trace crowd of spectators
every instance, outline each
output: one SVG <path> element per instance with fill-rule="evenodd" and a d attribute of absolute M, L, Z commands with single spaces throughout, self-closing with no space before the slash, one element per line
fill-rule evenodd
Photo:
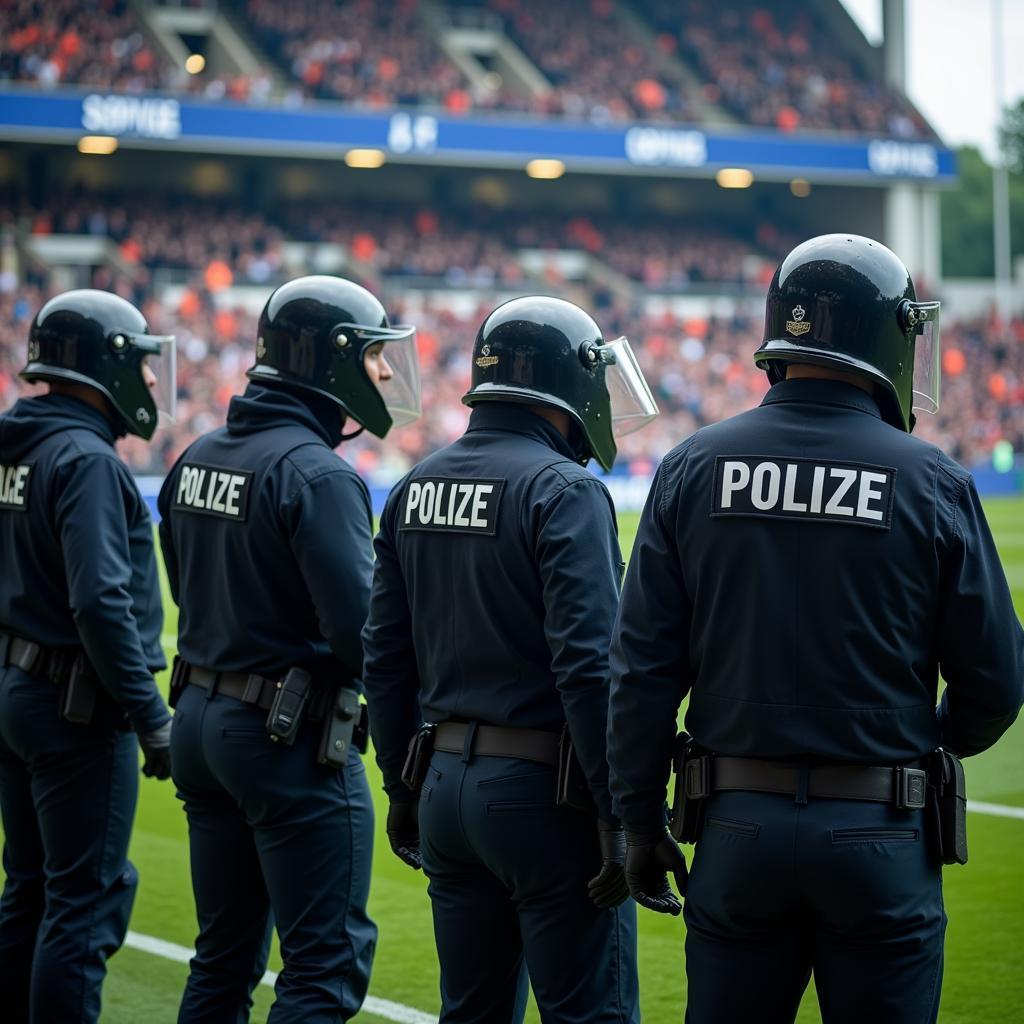
<path fill-rule="evenodd" d="M 801 129 L 870 133 L 906 138 L 928 138 L 934 134 L 924 119 L 905 97 L 870 76 L 836 45 L 834 34 L 827 29 L 810 6 L 797 0 L 740 0 L 724 4 L 715 0 L 643 0 L 643 5 L 653 24 L 660 30 L 659 45 L 663 50 L 676 52 L 702 75 L 704 98 L 711 103 L 724 106 L 744 124 L 769 126 L 789 133 Z"/>
<path fill-rule="evenodd" d="M 149 274 L 162 268 L 204 272 L 210 289 L 232 283 L 272 283 L 283 273 L 285 240 L 342 246 L 362 272 L 385 278 L 437 278 L 450 285 L 481 287 L 521 285 L 526 276 L 518 256 L 522 250 L 581 250 L 648 289 L 678 291 L 700 285 L 761 286 L 795 239 L 765 228 L 742 238 L 710 223 L 644 215 L 626 217 L 569 215 L 541 212 L 498 211 L 483 207 L 437 209 L 423 205 L 366 202 L 343 204 L 315 201 L 264 205 L 260 213 L 229 202 L 164 195 L 158 201 L 152 193 L 104 195 L 50 192 L 39 209 L 18 193 L 7 194 L 0 219 L 16 220 L 34 235 L 83 234 L 110 238 L 124 264 Z"/>
<path fill-rule="evenodd" d="M 663 414 L 650 426 L 620 440 L 620 468 L 647 475 L 668 450 L 702 426 L 755 406 L 767 389 L 766 377 L 754 367 L 751 356 L 760 339 L 761 318 L 738 313 L 730 317 L 681 319 L 671 314 L 651 315 L 612 306 L 597 315 L 607 336 L 628 335 Z M 163 426 L 150 446 L 131 438 L 122 442 L 123 452 L 137 472 L 164 473 L 193 437 L 223 422 L 231 395 L 245 389 L 245 371 L 253 359 L 255 316 L 240 309 L 221 308 L 199 284 L 186 290 L 174 310 L 133 294 L 124 282 L 98 281 L 140 302 L 153 330 L 173 332 L 177 338 L 179 398 L 176 423 Z M 969 466 L 989 460 L 996 441 L 1008 440 L 1017 452 L 1024 452 L 1024 318 L 1001 324 L 992 317 L 943 326 L 943 400 L 938 417 L 920 415 L 917 431 Z M 423 374 L 424 416 L 414 424 L 396 431 L 384 444 L 366 435 L 345 444 L 344 454 L 365 476 L 382 485 L 393 481 L 416 461 L 460 435 L 469 415 L 461 400 L 470 383 L 472 337 L 493 303 L 487 298 L 475 310 L 458 315 L 442 305 L 398 300 L 388 304 L 394 319 L 415 322 Z M 18 395 L 39 390 L 17 380 L 31 318 L 46 296 L 44 291 L 0 276 L 0 409 L 8 407 Z"/>
<path fill-rule="evenodd" d="M 766 4 L 761 0 L 642 0 L 633 12 L 655 30 L 654 47 L 611 0 L 454 0 L 446 6 L 452 23 L 468 17 L 506 34 L 539 70 L 547 86 L 505 81 L 496 70 L 470 80 L 440 46 L 418 0 L 233 0 L 226 12 L 240 20 L 284 79 L 277 98 L 287 103 L 329 99 L 375 108 L 422 104 L 456 113 L 491 109 L 597 121 L 650 120 L 694 123 L 721 107 L 743 123 L 793 131 L 800 129 L 868 132 L 908 138 L 931 137 L 930 127 L 910 103 L 844 52 L 816 13 L 797 0 Z M 268 67 L 245 74 L 190 74 L 171 63 L 148 36 L 131 0 L 10 0 L 0 6 L 0 77 L 52 87 L 68 83 L 133 93 L 153 89 L 195 92 L 211 100 L 270 101 L 275 83 Z M 687 78 L 680 60 L 696 74 Z"/>

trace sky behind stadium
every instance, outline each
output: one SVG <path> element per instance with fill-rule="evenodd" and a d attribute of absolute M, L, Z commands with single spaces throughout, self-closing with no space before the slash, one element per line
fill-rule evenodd
<path fill-rule="evenodd" d="M 908 39 L 913 41 L 908 56 L 908 94 L 949 145 L 975 144 L 990 158 L 995 154 L 997 118 L 993 77 L 993 7 L 1001 6 L 1002 24 L 1001 36 L 1004 65 L 1004 106 L 1012 105 L 1024 95 L 1024 63 L 1019 56 L 1024 46 L 1024 0 L 906 0 Z M 881 0 L 842 0 L 870 40 L 877 43 L 881 37 Z"/>

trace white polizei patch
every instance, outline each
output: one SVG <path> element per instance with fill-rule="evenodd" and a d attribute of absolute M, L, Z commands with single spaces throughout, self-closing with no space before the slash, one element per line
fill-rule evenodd
<path fill-rule="evenodd" d="M 362 1007 L 362 1011 L 401 1024 L 437 1024 L 438 1017 L 393 1001 L 367 995 Z M 186 947 L 134 931 L 128 931 L 124 945 L 130 948 L 155 955 L 177 963 L 188 964 L 195 952 Z M 261 980 L 260 985 L 272 987 L 277 979 L 277 973 L 268 970 Z"/>

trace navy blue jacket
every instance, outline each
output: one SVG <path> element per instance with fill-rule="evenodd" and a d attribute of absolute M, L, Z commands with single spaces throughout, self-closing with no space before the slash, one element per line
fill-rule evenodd
<path fill-rule="evenodd" d="M 375 545 L 377 557 L 369 618 L 364 633 L 364 677 L 374 741 L 388 794 L 397 800 L 410 797 L 399 781 L 406 748 L 420 721 L 459 720 L 558 732 L 566 722 L 602 817 L 610 818 L 605 741 L 607 714 L 607 651 L 618 600 L 621 566 L 613 504 L 603 483 L 574 461 L 570 447 L 550 423 L 520 406 L 502 403 L 477 406 L 464 437 L 424 460 L 394 488 L 385 507 Z"/>
<path fill-rule="evenodd" d="M 178 650 L 186 662 L 218 671 L 245 671 L 276 677 L 297 664 L 328 682 L 347 683 L 359 676 L 362 659 L 360 633 L 366 617 L 372 569 L 372 515 L 368 490 L 355 471 L 332 450 L 340 441 L 342 423 L 340 407 L 326 399 L 250 384 L 243 395 L 231 399 L 226 425 L 199 438 L 183 453 L 166 479 L 159 495 L 160 538 L 172 594 L 180 608 Z"/>
<path fill-rule="evenodd" d="M 163 620 L 150 514 L 129 472 L 114 450 L 115 432 L 109 420 L 96 409 L 69 395 L 54 394 L 21 400 L 0 419 L 0 630 L 51 647 L 82 647 L 102 683 L 125 712 L 138 733 L 152 732 L 170 719 L 152 675 L 166 666 L 160 640 Z"/>
<path fill-rule="evenodd" d="M 656 477 L 637 534 L 612 647 L 611 737 L 609 751 L 616 808 L 629 827 L 642 832 L 659 827 L 678 706 L 689 693 L 686 728 L 705 748 L 735 756 L 878 764 L 907 763 L 942 745 L 964 756 L 988 748 L 1012 724 L 1024 699 L 1024 637 L 974 484 L 967 471 L 934 446 L 885 424 L 872 397 L 854 385 L 822 380 L 792 380 L 774 385 L 760 407 L 699 431 L 665 457 Z M 936 713 L 939 670 L 949 684 Z"/>

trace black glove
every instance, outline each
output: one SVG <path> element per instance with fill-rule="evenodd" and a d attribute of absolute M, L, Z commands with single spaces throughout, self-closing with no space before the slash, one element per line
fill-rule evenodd
<path fill-rule="evenodd" d="M 144 761 L 142 769 L 143 774 L 148 777 L 154 777 L 159 780 L 165 780 L 171 776 L 171 758 L 170 751 L 171 729 L 171 722 L 169 721 L 164 725 L 151 732 L 139 735 L 138 740 L 144 755 Z"/>
<path fill-rule="evenodd" d="M 588 893 L 592 901 L 598 908 L 605 909 L 617 907 L 629 897 L 629 891 L 624 874 L 624 866 L 626 847 L 625 831 L 618 825 L 612 825 L 598 819 L 598 838 L 602 861 L 601 869 L 597 876 L 588 882 Z"/>
<path fill-rule="evenodd" d="M 626 833 L 625 879 L 631 894 L 638 904 L 650 910 L 675 916 L 679 915 L 682 909 L 681 901 L 673 892 L 668 881 L 667 872 L 672 871 L 680 896 L 685 898 L 688 875 L 684 856 L 680 848 L 665 831 L 653 833 Z"/>
<path fill-rule="evenodd" d="M 392 850 L 397 857 L 413 869 L 420 869 L 422 864 L 420 849 L 420 838 L 418 818 L 418 809 L 419 803 L 418 799 L 404 802 L 395 801 L 390 804 L 387 817 L 386 830 Z"/>

